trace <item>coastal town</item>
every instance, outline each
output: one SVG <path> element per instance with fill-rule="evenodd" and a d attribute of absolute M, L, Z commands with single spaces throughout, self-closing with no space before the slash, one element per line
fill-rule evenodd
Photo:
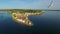
<path fill-rule="evenodd" d="M 16 12 L 18 13 L 12 13 L 13 19 L 18 23 L 24 24 L 30 26 L 31 26 L 33 25 L 32 20 L 31 22 L 28 18 L 29 15 L 38 15 L 44 12 L 36 13 L 22 13 Z"/>
<path fill-rule="evenodd" d="M 15 21 L 17 21 L 19 23 L 24 23 L 28 25 L 33 25 L 28 19 L 28 17 L 27 19 L 28 15 L 23 13 L 22 14 L 18 13 L 13 13 Z"/>
<path fill-rule="evenodd" d="M 6 12 L 9 13 L 12 16 L 12 18 L 17 23 L 19 24 L 27 25 L 27 26 L 33 26 L 34 24 L 31 20 L 30 21 L 28 17 L 32 15 L 34 16 L 34 15 L 40 15 L 44 13 L 44 11 L 41 10 L 27 10 L 27 9 L 25 10 L 25 9 L 9 9 L 9 10 L 7 9 L 7 10 L 3 10 L 2 12 Z M 1 11 L 0 12 L 1 12 Z"/>

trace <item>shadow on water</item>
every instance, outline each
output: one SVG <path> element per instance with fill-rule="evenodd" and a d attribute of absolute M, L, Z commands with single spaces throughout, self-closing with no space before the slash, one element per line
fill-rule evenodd
<path fill-rule="evenodd" d="M 40 33 L 38 34 L 49 33 L 59 33 L 60 31 L 60 20 L 59 22 L 60 18 L 60 12 L 58 11 L 45 11 L 45 13 L 40 15 L 33 16 L 29 16 L 29 18 L 34 24 L 34 26 L 30 27 L 18 24 L 18 23 L 13 20 L 12 19 L 10 14 L 5 12 L 0 12 L 0 33 L 5 34 L 5 33 L 8 34 L 36 34 Z"/>

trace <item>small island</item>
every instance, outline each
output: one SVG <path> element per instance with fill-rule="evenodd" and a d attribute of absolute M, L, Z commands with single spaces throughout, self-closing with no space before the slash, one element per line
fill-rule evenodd
<path fill-rule="evenodd" d="M 28 19 L 28 16 L 33 15 L 39 15 L 43 13 L 45 13 L 40 10 L 28 10 L 24 9 L 26 10 L 18 9 L 11 9 L 9 10 L 4 10 L 2 11 L 9 12 L 11 15 L 13 20 L 20 24 L 23 24 L 29 26 L 33 26 L 34 25 L 33 22 Z M 0 9 L 0 11 L 1 11 L 1 10 Z"/>
<path fill-rule="evenodd" d="M 34 10 L 36 11 L 32 10 L 28 10 L 30 11 L 16 11 L 15 13 L 15 10 L 12 14 L 13 19 L 17 22 L 17 23 L 22 24 L 29 26 L 33 26 L 35 24 L 31 23 L 33 22 L 28 19 L 28 16 L 33 15 L 39 15 L 43 13 L 44 12 L 40 11 Z"/>

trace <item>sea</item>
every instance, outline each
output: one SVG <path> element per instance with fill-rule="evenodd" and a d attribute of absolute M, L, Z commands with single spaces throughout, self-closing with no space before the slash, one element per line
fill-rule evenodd
<path fill-rule="evenodd" d="M 0 34 L 60 34 L 60 11 L 44 11 L 44 13 L 40 15 L 36 15 L 34 16 L 32 15 L 28 17 L 30 21 L 33 21 L 31 22 L 35 25 L 31 26 L 27 26 L 22 24 L 20 24 L 13 20 L 11 14 L 7 12 L 1 11 L 0 14 Z"/>

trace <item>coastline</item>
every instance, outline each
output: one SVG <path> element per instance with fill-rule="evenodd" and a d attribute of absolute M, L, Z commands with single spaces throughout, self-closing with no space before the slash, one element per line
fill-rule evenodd
<path fill-rule="evenodd" d="M 12 19 L 16 22 L 21 25 L 21 24 L 24 25 L 29 26 L 33 26 L 32 20 L 31 22 L 28 18 L 28 20 L 30 21 L 30 24 L 23 22 L 24 20 L 19 19 L 15 19 L 17 18 L 13 16 L 13 13 L 12 15 Z"/>
<path fill-rule="evenodd" d="M 28 20 L 30 19 L 27 19 L 30 23 L 31 24 L 23 22 L 24 20 L 21 21 L 21 18 L 20 21 L 16 19 L 17 18 L 13 16 L 13 12 L 11 15 L 12 15 L 12 19 L 18 23 L 21 24 L 29 26 L 33 26 L 34 24 L 33 25 L 32 21 Z M 33 15 L 39 15 L 43 13 L 44 12 L 39 12 L 41 13 L 24 13 L 28 15 L 26 17 L 28 18 L 28 16 Z"/>

